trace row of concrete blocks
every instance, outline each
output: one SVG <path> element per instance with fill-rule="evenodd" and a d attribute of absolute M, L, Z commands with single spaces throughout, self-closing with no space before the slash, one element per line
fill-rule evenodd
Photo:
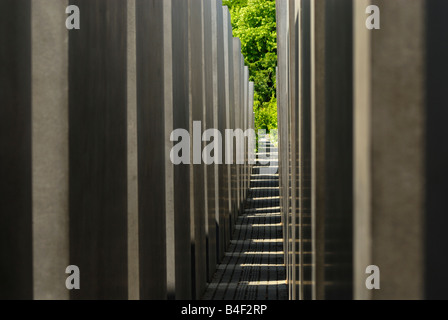
<path fill-rule="evenodd" d="M 448 44 L 447 38 L 448 26 L 443 17 L 448 8 L 445 1 L 327 0 L 277 0 L 278 51 L 278 93 L 281 199 L 285 253 L 290 298 L 295 299 L 423 299 L 448 298 L 446 271 L 448 267 L 448 205 L 445 199 L 448 188 L 448 151 L 444 142 L 448 137 L 448 126 L 444 123 L 448 115 L 448 97 L 445 92 L 448 78 Z M 376 5 L 380 11 L 380 30 L 369 30 L 366 26 L 370 5 Z M 372 290 L 369 266 L 378 266 L 377 287 Z"/>
<path fill-rule="evenodd" d="M 200 131 L 211 129 L 253 129 L 253 83 L 249 82 L 248 68 L 244 66 L 240 40 L 233 37 L 229 11 L 220 0 L 38 0 L 2 0 L 0 4 L 1 67 L 0 74 L 0 249 L 0 299 L 195 299 L 201 297 L 229 243 L 233 225 L 242 207 L 249 181 L 249 165 L 172 164 L 170 133 L 175 129 L 186 129 L 193 137 L 193 121 L 201 121 Z M 75 4 L 80 10 L 80 30 L 66 29 L 66 7 Z M 67 290 L 66 267 L 74 264 L 80 269 L 80 289 Z M 200 153 L 206 142 L 199 142 Z"/>

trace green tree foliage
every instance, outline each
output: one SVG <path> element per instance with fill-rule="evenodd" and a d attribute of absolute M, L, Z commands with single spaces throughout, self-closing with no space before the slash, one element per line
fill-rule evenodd
<path fill-rule="evenodd" d="M 255 100 L 254 105 L 256 130 L 263 129 L 270 131 L 277 128 L 276 74 L 277 56 L 277 42 L 276 21 L 275 0 L 224 0 L 223 4 L 229 7 L 232 18 L 233 35 L 241 39 L 242 47 L 242 52 L 245 58 L 245 62 L 250 71 L 250 80 L 255 83 Z"/>

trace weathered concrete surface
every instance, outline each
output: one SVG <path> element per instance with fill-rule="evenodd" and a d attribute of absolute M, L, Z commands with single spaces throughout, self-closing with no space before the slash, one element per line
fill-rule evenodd
<path fill-rule="evenodd" d="M 296 254 L 300 255 L 299 262 L 299 268 L 295 270 L 300 274 L 296 277 L 301 279 L 302 286 L 300 292 L 301 299 L 308 300 L 312 298 L 312 272 L 310 248 L 305 248 L 305 240 L 311 241 L 311 153 L 311 49 L 310 0 L 302 0 L 299 20 L 300 26 L 299 45 L 300 55 L 302 62 L 300 66 L 298 86 L 301 86 L 299 90 L 301 93 L 299 97 L 298 122 L 298 135 L 297 139 L 299 147 L 298 177 L 299 185 L 299 197 L 297 206 L 296 229 L 296 235 L 300 235 L 301 242 Z"/>
<path fill-rule="evenodd" d="M 0 158 L 0 190 L 2 197 L 0 204 L 0 272 L 5 276 L 0 287 L 0 299 L 29 299 L 33 298 L 32 225 L 32 187 L 31 118 L 31 2 L 24 0 L 8 0 L 0 2 L 0 37 L 2 44 L 0 52 L 0 88 L 0 148 L 2 156 Z"/>
<path fill-rule="evenodd" d="M 234 80 L 234 61 L 233 36 L 230 13 L 227 7 L 224 7 L 223 15 L 224 27 L 224 52 L 226 99 L 226 119 L 227 117 L 226 129 L 235 129 L 235 87 L 233 82 Z M 228 217 L 229 233 L 232 234 L 234 225 L 236 221 L 236 207 L 235 184 L 236 182 L 234 178 L 236 174 L 235 165 L 235 148 L 230 149 L 230 144 L 227 144 L 225 154 L 225 162 L 228 168 L 228 179 L 229 215 Z M 229 157 L 231 153 L 233 157 Z M 226 140 L 228 139 L 226 135 Z"/>
<path fill-rule="evenodd" d="M 193 205 L 191 225 L 191 239 L 192 263 L 192 296 L 198 300 L 205 289 L 206 280 L 206 258 L 205 217 L 205 193 L 204 174 L 205 166 L 201 161 L 192 166 L 192 179 L 190 182 L 190 189 Z M 190 132 L 193 132 L 193 121 L 204 121 L 203 114 L 203 109 L 205 106 L 203 87 L 204 82 L 203 78 L 204 46 L 203 36 L 204 20 L 202 11 L 203 7 L 203 0 L 190 0 L 189 7 L 190 20 L 189 21 L 189 35 L 190 43 L 189 47 L 190 57 L 190 108 L 191 115 Z M 193 151 L 201 155 L 202 148 Z M 199 128 L 201 132 L 203 128 Z"/>
<path fill-rule="evenodd" d="M 136 36 L 136 0 L 129 0 L 127 3 L 127 120 L 128 124 L 127 141 L 128 156 L 127 160 L 128 195 L 128 296 L 129 300 L 139 300 L 140 296 L 139 243 L 139 226 L 138 222 L 139 218 L 138 201 L 138 150 L 137 105 L 137 67 Z"/>
<path fill-rule="evenodd" d="M 296 228 L 298 211 L 299 183 L 298 177 L 299 171 L 299 151 L 300 147 L 297 139 L 299 132 L 299 116 L 298 112 L 299 104 L 299 97 L 301 93 L 298 81 L 300 76 L 301 64 L 299 45 L 300 41 L 300 25 L 299 12 L 301 4 L 301 0 L 289 0 L 288 18 L 289 22 L 289 39 L 290 43 L 289 48 L 289 77 L 288 81 L 290 94 L 289 97 L 289 116 L 290 162 L 290 182 L 288 185 L 290 189 L 290 210 L 288 213 L 288 219 L 287 226 L 289 235 L 293 241 L 288 241 L 288 246 L 287 251 L 289 256 L 287 259 L 287 269 L 289 285 L 289 296 L 293 299 L 301 299 L 300 289 L 302 289 L 297 284 L 301 281 L 300 272 L 296 272 L 300 265 L 300 257 L 296 253 L 300 250 L 301 240 Z"/>
<path fill-rule="evenodd" d="M 174 260 L 173 266 L 175 266 L 175 292 L 168 292 L 169 298 L 182 299 L 180 300 L 191 299 L 192 294 L 191 283 L 191 250 L 190 241 L 191 237 L 190 232 L 190 169 L 187 164 L 175 165 L 173 170 L 174 221 L 167 220 L 167 223 L 172 223 L 173 231 L 173 239 L 167 238 L 167 243 L 174 244 Z M 189 68 L 188 45 L 188 1 L 180 0 L 172 0 L 172 62 L 168 61 L 166 63 L 172 63 L 173 99 L 172 111 L 173 119 L 173 128 L 189 130 Z M 168 285 L 172 279 L 168 277 Z"/>
<path fill-rule="evenodd" d="M 278 60 L 277 75 L 277 85 L 279 133 L 279 167 L 280 203 L 282 215 L 282 224 L 286 227 L 288 219 L 289 199 L 289 190 L 288 186 L 289 182 L 289 141 L 288 137 L 289 127 L 288 92 L 288 51 L 289 41 L 287 41 L 289 31 L 288 20 L 282 17 L 288 16 L 288 2 L 284 1 L 276 1 L 277 27 Z M 285 227 L 283 231 L 283 241 L 285 249 L 285 264 L 288 265 L 288 250 L 289 228 Z"/>
<path fill-rule="evenodd" d="M 205 87 L 204 89 L 206 97 L 206 114 L 204 120 L 204 130 L 216 128 L 215 123 L 215 97 L 213 70 L 213 58 L 216 53 L 213 49 L 213 39 L 217 38 L 216 30 L 213 26 L 215 22 L 212 18 L 212 13 L 213 1 L 204 1 L 204 52 L 205 60 L 204 64 L 205 78 Z M 217 263 L 216 220 L 217 201 L 216 196 L 216 184 L 215 165 L 206 165 L 206 185 L 205 189 L 206 195 L 207 219 L 206 223 L 207 255 L 207 278 L 209 281 L 215 272 Z"/>
<path fill-rule="evenodd" d="M 221 133 L 225 133 L 226 125 L 226 106 L 225 85 L 224 42 L 224 26 L 222 1 L 218 0 L 213 7 L 212 19 L 215 19 L 216 37 L 214 37 L 213 46 L 216 50 L 214 69 L 214 91 L 216 95 L 215 102 L 215 126 Z M 227 168 L 222 164 L 215 165 L 215 175 L 218 177 L 216 187 L 216 198 L 217 202 L 216 223 L 217 227 L 216 231 L 217 243 L 217 257 L 220 262 L 223 258 L 229 240 L 225 222 L 227 212 L 225 194 L 225 187 L 227 183 Z M 225 158 L 225 147 L 218 151 L 223 163 Z"/>
<path fill-rule="evenodd" d="M 240 123 L 241 114 L 240 109 L 242 100 L 241 96 L 242 96 L 241 78 L 242 78 L 241 74 L 243 70 L 241 68 L 241 43 L 238 38 L 234 38 L 233 43 L 233 50 L 234 72 L 234 78 L 235 110 L 234 123 L 235 129 L 241 128 Z M 237 162 L 237 145 L 235 144 L 234 152 L 235 156 L 235 176 L 234 178 L 236 182 L 235 190 L 236 196 L 236 216 L 240 213 L 241 200 L 240 181 L 240 166 Z"/>
<path fill-rule="evenodd" d="M 326 114 L 325 67 L 325 50 L 326 40 L 325 36 L 326 16 L 326 0 L 316 0 L 311 3 L 311 103 L 312 164 L 312 189 L 311 193 L 312 209 L 312 219 L 311 221 L 313 230 L 312 243 L 313 264 L 315 265 L 312 280 L 315 284 L 313 288 L 313 299 L 321 300 L 325 299 L 325 215 L 326 211 L 325 194 L 326 189 L 325 184 L 326 171 L 325 160 L 326 160 L 325 151 L 326 132 L 325 128 Z"/>
<path fill-rule="evenodd" d="M 248 129 L 248 124 L 249 102 L 249 69 L 246 65 L 244 68 L 244 76 L 243 80 L 244 92 L 244 102 L 242 108 L 243 115 L 242 118 L 242 127 L 241 127 L 244 132 Z M 243 176 L 243 197 L 245 201 L 247 194 L 249 177 L 248 154 L 248 140 L 245 136 L 244 142 L 245 142 L 244 149 L 244 153 Z"/>
<path fill-rule="evenodd" d="M 138 151 L 139 216 L 140 288 L 140 299 L 166 299 L 166 228 L 165 213 L 166 209 L 165 198 L 165 141 L 161 132 L 165 132 L 164 117 L 164 80 L 164 64 L 165 60 L 163 47 L 164 35 L 163 15 L 165 2 L 157 0 L 137 0 L 136 4 L 137 60 L 137 81 Z"/>
<path fill-rule="evenodd" d="M 68 1 L 53 0 L 45 0 L 32 3 L 32 110 L 32 150 L 33 222 L 33 299 L 69 299 L 69 292 L 65 285 L 66 276 L 65 270 L 69 264 L 69 228 L 68 196 L 69 178 L 68 124 L 68 31 L 64 27 L 66 17 L 62 14 L 68 5 Z"/>
<path fill-rule="evenodd" d="M 233 39 L 230 13 L 228 7 L 223 7 L 223 45 L 224 83 L 223 83 L 225 98 L 225 120 L 224 129 L 231 129 L 231 110 L 234 104 L 233 89 L 232 83 L 230 77 L 230 68 L 233 67 L 232 59 L 233 45 Z M 232 220 L 233 209 L 232 200 L 232 164 L 229 164 L 227 160 L 229 151 L 226 144 L 224 151 L 223 162 L 225 165 L 226 176 L 225 187 L 225 195 L 224 193 L 225 200 L 224 207 L 226 211 L 225 219 L 224 221 L 227 232 L 226 239 L 227 244 L 233 231 Z M 225 135 L 222 136 L 226 139 Z"/>
<path fill-rule="evenodd" d="M 82 270 L 83 290 L 70 291 L 73 299 L 126 299 L 128 279 L 127 266 L 127 151 L 126 64 L 126 3 L 118 0 L 105 1 L 94 1 L 80 0 L 69 2 L 80 7 L 82 28 L 70 34 L 69 94 L 70 196 L 70 263 L 77 265 Z M 113 38 L 105 37 L 104 34 L 114 34 Z"/>
<path fill-rule="evenodd" d="M 325 281 L 332 284 L 325 287 L 325 299 L 352 299 L 353 295 L 353 179 L 353 69 L 353 29 L 352 24 L 353 5 L 351 0 L 343 0 L 341 1 L 327 1 L 325 10 L 326 14 L 325 75 L 326 104 L 325 117 L 326 121 L 325 130 L 325 171 L 325 257 L 327 266 Z"/>
<path fill-rule="evenodd" d="M 425 152 L 424 139 L 424 110 L 425 96 L 424 59 L 425 55 L 424 24 L 425 2 L 421 1 L 407 2 L 405 11 L 401 3 L 386 1 L 372 1 L 381 7 L 381 29 L 370 33 L 365 27 L 365 10 L 367 2 L 357 1 L 354 8 L 355 20 L 355 116 L 355 183 L 354 188 L 355 222 L 355 252 L 355 299 L 419 299 L 424 297 L 424 188 L 425 184 L 424 157 Z M 365 270 L 368 265 L 378 265 L 381 271 L 381 290 L 367 290 L 365 284 L 366 277 Z"/>

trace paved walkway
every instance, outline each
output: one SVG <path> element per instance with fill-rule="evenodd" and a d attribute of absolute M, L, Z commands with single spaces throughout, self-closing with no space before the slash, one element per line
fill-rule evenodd
<path fill-rule="evenodd" d="M 287 291 L 283 251 L 281 217 L 279 203 L 279 193 L 278 174 L 260 173 L 260 166 L 256 165 L 253 170 L 248 200 L 245 207 L 245 212 L 237 221 L 231 245 L 216 273 L 212 281 L 209 285 L 203 298 L 205 300 L 287 300 Z M 277 150 L 273 149 L 273 157 Z M 274 164 L 270 164 L 277 166 L 277 160 Z"/>

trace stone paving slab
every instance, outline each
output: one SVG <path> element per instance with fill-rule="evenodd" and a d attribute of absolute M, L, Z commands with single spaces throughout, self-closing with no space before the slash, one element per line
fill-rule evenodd
<path fill-rule="evenodd" d="M 208 286 L 203 299 L 208 300 L 287 300 L 288 296 L 287 290 L 282 238 L 282 230 L 279 197 L 279 182 L 277 174 L 259 175 L 259 164 L 253 170 L 249 194 L 244 213 L 237 221 L 230 247 L 226 253 L 223 262 L 219 265 L 212 281 Z"/>

